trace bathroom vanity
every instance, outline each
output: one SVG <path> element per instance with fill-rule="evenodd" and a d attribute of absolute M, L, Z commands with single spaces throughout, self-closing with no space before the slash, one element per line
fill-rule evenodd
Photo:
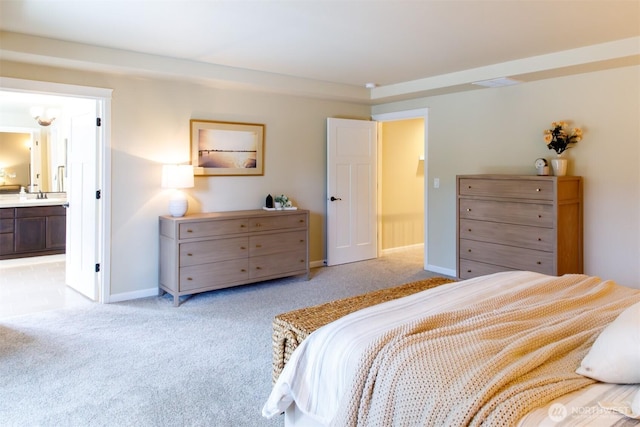
<path fill-rule="evenodd" d="M 0 199 L 0 259 L 18 258 L 47 255 L 60 254 L 65 253 L 66 239 L 66 211 L 64 207 L 65 199 L 33 199 L 21 200 L 16 199 Z"/>

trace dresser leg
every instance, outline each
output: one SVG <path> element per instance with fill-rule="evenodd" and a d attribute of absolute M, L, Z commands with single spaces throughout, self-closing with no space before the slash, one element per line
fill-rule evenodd
<path fill-rule="evenodd" d="M 174 295 L 174 302 L 173 306 L 176 307 L 178 307 L 180 304 L 179 295 Z"/>

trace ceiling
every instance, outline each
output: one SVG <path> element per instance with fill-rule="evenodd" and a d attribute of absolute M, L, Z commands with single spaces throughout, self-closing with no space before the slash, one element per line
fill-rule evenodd
<path fill-rule="evenodd" d="M 237 85 L 264 85 L 306 92 L 320 91 L 369 100 L 393 100 L 416 94 L 461 90 L 473 81 L 511 75 L 525 81 L 598 68 L 637 64 L 640 50 L 640 0 L 499 0 L 348 1 L 310 0 L 269 1 L 159 0 L 0 0 L 0 58 L 81 68 L 157 74 L 206 81 L 231 81 Z M 375 83 L 374 90 L 364 89 L 365 83 Z M 87 45 L 100 47 L 88 50 Z"/>

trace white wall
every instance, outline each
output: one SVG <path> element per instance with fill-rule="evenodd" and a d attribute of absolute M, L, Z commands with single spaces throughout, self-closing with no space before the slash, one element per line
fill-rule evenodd
<path fill-rule="evenodd" d="M 429 122 L 428 183 L 435 177 L 440 177 L 440 188 L 429 190 L 429 236 L 428 247 L 430 264 L 455 269 L 455 176 L 459 174 L 484 173 L 535 174 L 534 161 L 537 157 L 553 158 L 554 153 L 546 148 L 542 138 L 542 131 L 555 120 L 570 120 L 585 130 L 584 140 L 566 153 L 570 159 L 569 174 L 584 176 L 584 259 L 585 273 L 615 280 L 624 285 L 640 288 L 640 173 L 640 67 L 635 66 L 522 84 L 517 86 L 473 91 L 373 106 L 373 114 L 429 107 Z"/>
<path fill-rule="evenodd" d="M 190 199 L 190 212 L 260 209 L 268 193 L 286 193 L 299 207 L 311 210 L 310 231 L 310 261 L 322 261 L 325 257 L 324 229 L 326 198 L 326 136 L 325 125 L 327 117 L 369 118 L 370 106 L 351 103 L 263 93 L 222 90 L 187 82 L 67 70 L 0 61 L 0 74 L 6 77 L 109 88 L 113 89 L 111 135 L 112 216 L 111 232 L 111 296 L 118 299 L 157 293 L 158 267 L 158 216 L 167 213 L 168 192 L 160 188 L 162 163 L 190 162 L 189 122 L 190 118 L 265 124 L 265 175 L 241 177 L 197 177 L 195 188 L 188 191 Z"/>

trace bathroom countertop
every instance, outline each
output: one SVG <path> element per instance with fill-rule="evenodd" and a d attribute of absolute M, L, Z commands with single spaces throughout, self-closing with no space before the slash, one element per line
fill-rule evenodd
<path fill-rule="evenodd" d="M 67 202 L 66 198 L 57 197 L 53 198 L 42 199 L 32 198 L 28 198 L 25 200 L 21 200 L 15 197 L 9 198 L 0 198 L 0 208 L 26 207 L 37 206 L 50 206 L 61 205 Z"/>

